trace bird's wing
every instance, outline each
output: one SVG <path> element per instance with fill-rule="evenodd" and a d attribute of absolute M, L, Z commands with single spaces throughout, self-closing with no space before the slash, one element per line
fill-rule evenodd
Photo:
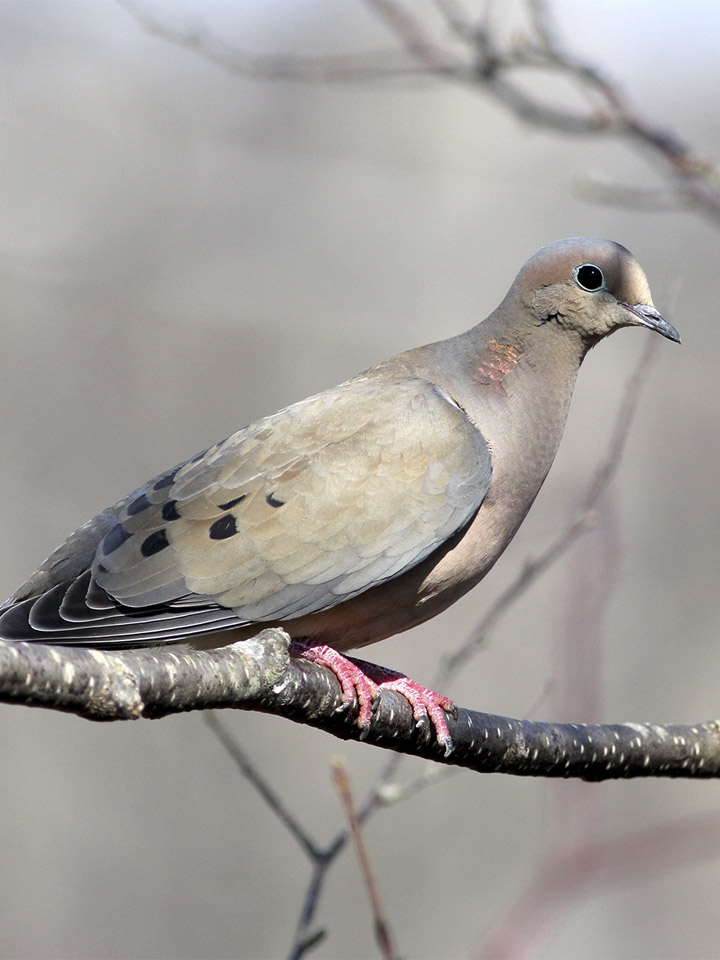
<path fill-rule="evenodd" d="M 0 617 L 16 625 L 27 622 L 34 632 L 48 630 L 51 642 L 144 642 L 171 640 L 251 622 L 287 619 L 327 609 L 411 569 L 471 520 L 484 498 L 492 473 L 490 452 L 483 437 L 461 408 L 438 387 L 420 378 L 383 382 L 363 376 L 262 419 L 138 490 L 77 532 L 34 577 L 44 592 Z M 32 591 L 33 577 L 14 597 L 16 603 Z"/>

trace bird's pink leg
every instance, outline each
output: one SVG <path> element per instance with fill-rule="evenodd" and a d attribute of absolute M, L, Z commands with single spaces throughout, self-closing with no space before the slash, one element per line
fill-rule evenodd
<path fill-rule="evenodd" d="M 444 747 L 446 757 L 451 753 L 453 746 L 445 714 L 457 712 L 451 699 L 432 691 L 403 674 L 366 661 L 346 657 L 333 648 L 323 644 L 312 644 L 306 641 L 294 640 L 291 647 L 291 653 L 329 668 L 337 677 L 341 685 L 344 703 L 349 705 L 357 695 L 359 705 L 358 724 L 362 729 L 370 725 L 372 713 L 372 705 L 381 689 L 393 690 L 401 694 L 411 704 L 416 722 L 420 725 L 428 715 L 435 729 L 438 743 Z"/>
<path fill-rule="evenodd" d="M 322 644 L 313 644 L 300 640 L 294 640 L 290 649 L 291 653 L 328 668 L 334 673 L 341 685 L 344 704 L 350 705 L 357 694 L 359 707 L 358 726 L 365 727 L 370 724 L 373 702 L 379 692 L 379 687 L 354 661 L 342 655 L 332 647 Z"/>
<path fill-rule="evenodd" d="M 457 716 L 457 710 L 452 700 L 427 688 L 404 674 L 381 666 L 362 661 L 354 661 L 359 665 L 371 676 L 381 689 L 393 690 L 401 694 L 412 706 L 414 717 L 419 726 L 428 715 L 435 729 L 438 743 L 444 747 L 446 757 L 452 752 L 453 745 L 446 719 L 446 712 Z"/>

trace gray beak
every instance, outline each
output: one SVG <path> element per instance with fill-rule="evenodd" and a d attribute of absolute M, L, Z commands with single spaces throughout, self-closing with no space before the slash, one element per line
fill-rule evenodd
<path fill-rule="evenodd" d="M 645 326 L 659 333 L 670 340 L 680 343 L 681 339 L 677 330 L 672 324 L 665 320 L 656 308 L 651 305 L 640 304 L 634 305 L 626 303 L 619 304 L 636 317 L 637 317 L 641 325 Z"/>

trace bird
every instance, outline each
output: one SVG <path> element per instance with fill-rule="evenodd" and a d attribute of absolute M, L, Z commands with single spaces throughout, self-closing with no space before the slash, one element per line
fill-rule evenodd
<path fill-rule="evenodd" d="M 465 333 L 416 348 L 379 363 L 347 381 L 257 421 L 160 474 L 94 517 L 64 541 L 0 609 L 0 639 L 104 648 L 186 643 L 202 648 L 223 646 L 256 635 L 261 626 L 281 626 L 291 637 L 291 654 L 328 666 L 340 682 L 346 708 L 357 698 L 359 727 L 367 730 L 380 689 L 394 689 L 410 701 L 417 724 L 429 721 L 446 756 L 453 748 L 446 716 L 455 709 L 451 700 L 398 672 L 346 656 L 347 652 L 390 637 L 434 617 L 470 590 L 489 572 L 517 531 L 542 486 L 559 447 L 579 366 L 590 348 L 620 328 L 640 325 L 679 343 L 678 331 L 654 306 L 645 273 L 630 252 L 617 242 L 594 238 L 570 238 L 546 245 L 524 264 L 497 309 Z"/>

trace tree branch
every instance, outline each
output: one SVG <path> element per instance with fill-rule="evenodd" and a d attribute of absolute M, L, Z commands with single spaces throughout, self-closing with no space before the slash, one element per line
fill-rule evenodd
<path fill-rule="evenodd" d="M 374 869 L 371 862 L 360 820 L 354 801 L 347 764 L 344 758 L 336 757 L 331 765 L 333 781 L 340 797 L 348 823 L 348 827 L 354 843 L 357 858 L 363 878 L 373 914 L 375 935 L 383 957 L 387 960 L 399 960 L 385 913 L 385 909 L 379 891 Z"/>
<path fill-rule="evenodd" d="M 396 40 L 395 48 L 364 53 L 323 56 L 288 54 L 256 55 L 225 42 L 200 26 L 175 26 L 149 12 L 145 4 L 130 0 L 117 0 L 148 33 L 186 49 L 234 75 L 267 80 L 285 80 L 305 82 L 336 82 L 381 81 L 390 78 L 440 78 L 477 89 L 499 102 L 523 122 L 549 131 L 589 136 L 615 135 L 661 163 L 668 178 L 668 186 L 657 195 L 693 207 L 720 224 L 720 170 L 674 132 L 639 114 L 618 83 L 595 64 L 573 55 L 560 41 L 546 0 L 525 0 L 527 23 L 523 34 L 505 43 L 489 21 L 493 3 L 487 2 L 483 15 L 474 20 L 458 0 L 435 0 L 440 28 L 426 14 L 425 6 L 399 0 L 364 0 L 365 6 L 377 16 Z M 558 107 L 543 101 L 534 84 L 525 81 L 529 72 L 538 70 L 566 78 L 570 86 L 588 102 L 587 110 Z M 600 202 L 623 203 L 622 195 L 628 189 L 646 204 L 647 197 L 631 188 L 619 187 L 619 199 L 611 190 L 599 189 L 591 195 Z"/>
<path fill-rule="evenodd" d="M 339 683 L 328 669 L 288 655 L 289 637 L 279 629 L 267 629 L 251 639 L 211 651 L 198 651 L 180 647 L 112 652 L 24 643 L 0 642 L 0 701 L 47 707 L 102 721 L 155 718 L 191 710 L 227 707 L 272 713 L 325 730 L 341 739 L 364 739 L 370 744 L 480 772 L 502 772 L 522 776 L 573 777 L 591 780 L 638 777 L 677 777 L 708 778 L 720 775 L 720 727 L 714 721 L 690 725 L 628 724 L 608 725 L 554 724 L 523 721 L 464 710 L 448 720 L 455 747 L 447 762 L 430 726 L 416 727 L 408 701 L 395 692 L 383 691 L 368 730 L 361 733 L 356 723 L 357 705 L 344 711 Z"/>
<path fill-rule="evenodd" d="M 259 55 L 229 44 L 201 26 L 178 26 L 156 17 L 142 5 L 130 0 L 116 0 L 147 33 L 192 52 L 230 74 L 251 79 L 305 82 L 344 82 L 373 81 L 395 76 L 415 76 L 429 72 L 427 66 L 410 61 L 397 48 L 380 50 L 361 54 L 344 54 L 319 56 L 278 53 Z"/>

